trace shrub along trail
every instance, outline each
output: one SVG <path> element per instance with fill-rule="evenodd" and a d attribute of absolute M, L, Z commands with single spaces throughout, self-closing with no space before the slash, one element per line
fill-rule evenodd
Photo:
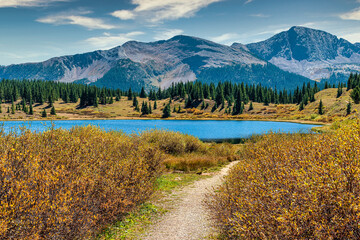
<path fill-rule="evenodd" d="M 191 185 L 184 188 L 173 194 L 175 199 L 167 203 L 166 209 L 172 209 L 164 215 L 164 216 L 151 226 L 141 239 L 149 240 L 153 239 L 160 240 L 164 239 L 168 240 L 185 239 L 189 240 L 194 239 L 203 239 L 210 235 L 214 232 L 213 225 L 208 210 L 204 204 L 205 197 L 208 192 L 222 183 L 222 178 L 228 173 L 229 169 L 238 162 L 232 162 L 220 171 L 210 178 L 200 180 Z"/>

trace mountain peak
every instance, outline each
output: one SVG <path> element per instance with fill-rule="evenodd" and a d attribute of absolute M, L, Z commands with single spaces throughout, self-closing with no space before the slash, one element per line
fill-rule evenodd
<path fill-rule="evenodd" d="M 312 79 L 330 78 L 332 75 L 340 73 L 343 75 L 348 74 L 349 69 L 359 70 L 355 65 L 360 63 L 360 48 L 343 39 L 324 31 L 314 29 L 300 26 L 295 26 L 286 31 L 282 32 L 264 41 L 247 45 L 249 50 L 256 55 L 276 65 L 284 70 L 297 73 Z M 346 73 L 344 64 L 354 64 L 346 66 L 347 70 Z"/>

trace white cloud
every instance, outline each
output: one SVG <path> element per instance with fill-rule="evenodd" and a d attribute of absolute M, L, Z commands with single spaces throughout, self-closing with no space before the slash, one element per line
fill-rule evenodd
<path fill-rule="evenodd" d="M 248 4 L 254 1 L 255 0 L 248 0 L 244 3 L 247 4 Z"/>
<path fill-rule="evenodd" d="M 109 49 L 109 48 L 121 45 L 128 41 L 135 40 L 135 37 L 145 34 L 142 32 L 131 32 L 129 33 L 119 34 L 115 35 L 108 33 L 104 33 L 103 36 L 88 38 L 90 39 L 84 40 L 88 43 L 94 46 L 98 49 Z"/>
<path fill-rule="evenodd" d="M 162 32 L 158 32 L 155 36 L 154 39 L 157 40 L 166 40 L 171 38 L 177 35 L 180 35 L 184 33 L 184 31 L 180 29 L 169 29 Z"/>
<path fill-rule="evenodd" d="M 357 43 L 360 42 L 360 33 L 350 33 L 352 34 L 348 34 L 340 36 L 340 37 L 349 41 L 353 43 Z"/>
<path fill-rule="evenodd" d="M 54 2 L 65 2 L 69 0 L 1 0 L 0 3 L 0 8 L 11 7 L 35 7 L 47 5 Z"/>
<path fill-rule="evenodd" d="M 36 21 L 43 23 L 58 25 L 77 25 L 88 28 L 89 29 L 104 29 L 108 30 L 116 28 L 116 26 L 109 24 L 105 23 L 102 19 L 94 18 L 83 16 L 82 15 L 90 14 L 92 12 L 80 12 L 76 13 L 70 14 L 62 13 L 64 14 L 53 15 L 38 19 Z"/>
<path fill-rule="evenodd" d="M 261 18 L 266 18 L 270 17 L 270 15 L 266 15 L 261 13 L 257 14 L 252 14 L 249 16 Z"/>
<path fill-rule="evenodd" d="M 223 1 L 225 0 L 132 0 L 132 4 L 137 5 L 135 9 L 131 10 L 122 10 L 113 12 L 112 15 L 121 19 L 132 19 L 136 17 L 141 17 L 146 19 L 147 21 L 155 23 L 165 20 L 175 20 L 181 18 L 186 18 L 194 16 L 196 12 L 205 7 L 213 3 Z"/>
<path fill-rule="evenodd" d="M 133 19 L 135 18 L 135 14 L 131 11 L 127 10 L 118 10 L 120 11 L 116 11 L 112 13 L 111 14 L 111 15 L 118 18 L 122 20 L 128 20 Z"/>
<path fill-rule="evenodd" d="M 212 41 L 220 43 L 224 43 L 237 38 L 239 37 L 239 35 L 235 33 L 224 33 L 226 34 L 222 34 L 222 35 L 210 38 Z"/>
<path fill-rule="evenodd" d="M 347 13 L 344 13 L 339 16 L 341 19 L 346 20 L 359 20 L 360 22 L 360 8 L 357 8 Z"/>

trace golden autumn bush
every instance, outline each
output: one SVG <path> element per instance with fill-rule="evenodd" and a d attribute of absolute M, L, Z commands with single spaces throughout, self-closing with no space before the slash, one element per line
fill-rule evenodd
<path fill-rule="evenodd" d="M 141 133 L 139 138 L 143 141 L 149 143 L 153 146 L 158 148 L 163 152 L 167 154 L 163 163 L 169 169 L 184 171 L 188 172 L 192 171 L 196 171 L 217 166 L 222 165 L 230 161 L 235 161 L 238 157 L 238 146 L 227 143 L 217 144 L 214 143 L 208 144 L 201 141 L 197 138 L 189 135 L 185 135 L 178 132 L 170 132 L 162 130 L 152 130 Z"/>
<path fill-rule="evenodd" d="M 149 131 L 145 131 L 140 134 L 140 139 L 153 145 L 157 147 L 162 151 L 169 154 L 174 154 L 176 155 L 185 153 L 198 152 L 206 152 L 206 145 L 201 141 L 199 139 L 189 135 L 185 135 L 178 132 L 170 132 L 163 130 L 151 130 Z"/>
<path fill-rule="evenodd" d="M 257 142 L 248 144 L 239 163 L 231 171 L 224 184 L 215 193 L 210 196 L 207 202 L 215 217 L 225 239 L 360 239 L 360 123 L 357 121 L 337 129 L 334 133 L 309 135 L 297 134 L 293 135 L 281 134 L 270 134 L 263 137 Z"/>
<path fill-rule="evenodd" d="M 7 134 L 1 133 L 0 140 L 0 239 L 82 239 L 90 237 L 105 225 L 112 222 L 131 210 L 137 205 L 145 201 L 153 193 L 155 180 L 161 172 L 162 153 L 156 148 L 144 141 L 116 132 L 105 132 L 93 127 L 77 127 L 70 130 L 51 130 L 41 133 L 32 133 L 26 130 L 19 134 Z"/>

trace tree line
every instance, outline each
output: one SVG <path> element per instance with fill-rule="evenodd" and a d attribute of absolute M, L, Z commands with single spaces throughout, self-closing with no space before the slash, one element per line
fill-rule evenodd
<path fill-rule="evenodd" d="M 212 111 L 219 108 L 224 109 L 226 113 L 235 115 L 243 113 L 245 105 L 250 103 L 249 109 L 251 110 L 252 106 L 252 102 L 263 103 L 264 105 L 275 104 L 298 104 L 301 111 L 308 103 L 316 101 L 315 94 L 321 90 L 317 82 L 304 84 L 298 87 L 294 90 L 279 89 L 263 86 L 260 84 L 251 84 L 226 82 L 212 83 L 204 83 L 199 81 L 182 83 L 173 83 L 169 88 L 165 89 L 158 88 L 157 90 L 152 89 L 147 93 L 143 87 L 140 92 L 135 92 L 130 88 L 126 90 L 103 88 L 87 85 L 72 83 L 65 83 L 37 80 L 13 80 L 3 79 L 0 83 L 0 101 L 14 103 L 11 111 L 20 110 L 32 114 L 32 106 L 37 103 L 40 104 L 48 103 L 51 108 L 54 102 L 61 100 L 66 103 L 78 103 L 79 108 L 90 106 L 96 107 L 100 104 L 111 104 L 115 101 L 120 101 L 122 96 L 126 96 L 128 100 L 132 100 L 134 109 L 145 115 L 152 113 L 152 110 L 157 108 L 156 104 L 156 100 L 168 99 L 173 100 L 184 99 L 186 108 L 198 107 L 201 103 L 201 109 L 205 109 L 209 106 L 205 103 L 205 99 L 215 101 Z M 360 74 L 351 74 L 347 84 L 338 84 L 338 97 L 341 96 L 344 86 L 347 90 L 354 89 L 352 96 L 355 103 L 360 103 Z M 138 98 L 149 98 L 149 103 L 143 100 L 140 109 Z M 325 82 L 324 88 L 336 87 Z M 22 100 L 19 104 L 14 105 L 18 100 Z M 152 107 L 150 101 L 155 101 Z M 166 107 L 167 115 L 170 110 Z M 56 114 L 54 109 L 51 111 Z"/>

